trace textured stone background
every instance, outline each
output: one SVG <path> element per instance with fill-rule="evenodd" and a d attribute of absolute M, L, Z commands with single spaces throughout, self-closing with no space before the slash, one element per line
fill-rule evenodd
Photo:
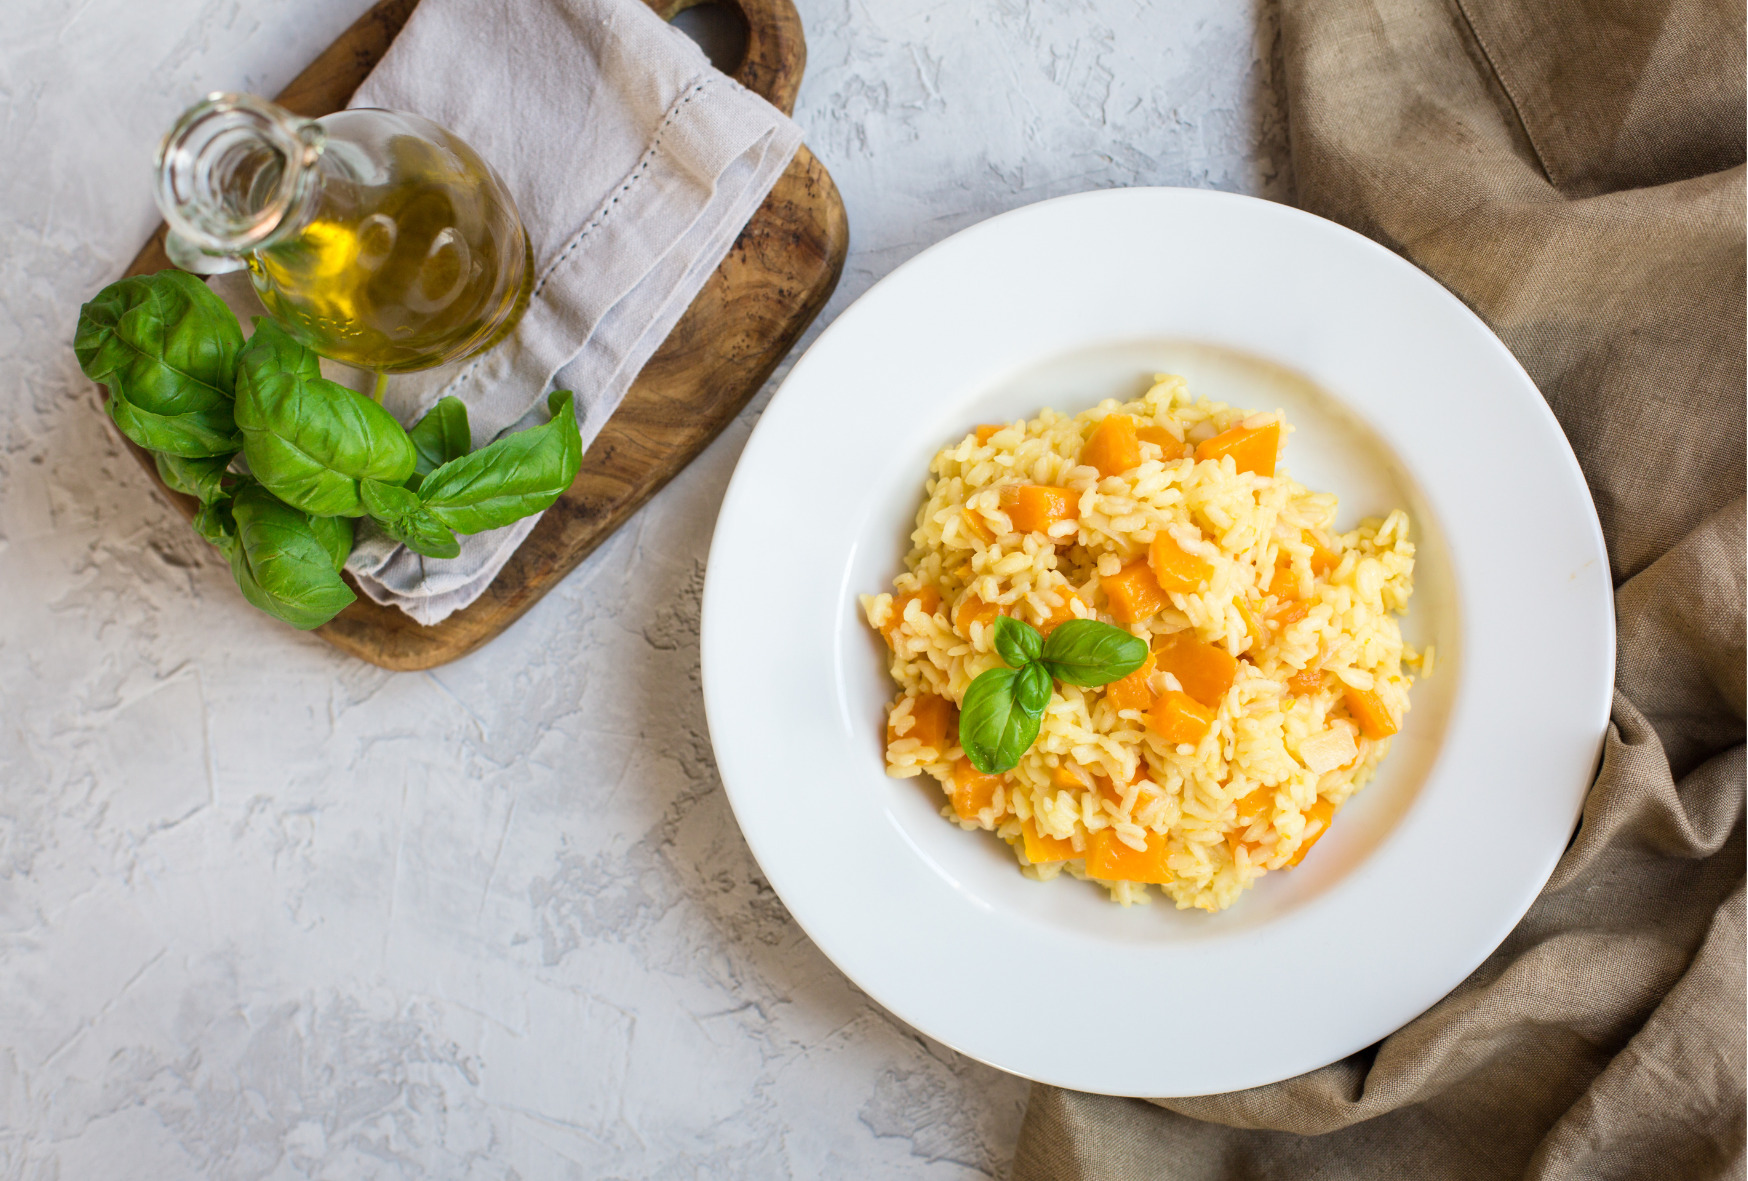
<path fill-rule="evenodd" d="M 191 1178 L 984 1177 L 1006 1170 L 1027 1087 L 918 1036 L 873 1005 L 812 947 L 761 878 L 719 790 L 699 696 L 698 605 L 714 509 L 767 390 L 708 452 L 507 635 L 468 659 L 430 673 L 395 675 L 355 662 L 245 606 L 223 565 L 158 498 L 113 437 L 68 347 L 79 303 L 120 272 L 156 221 L 147 186 L 151 144 L 185 104 L 212 88 L 273 92 L 366 7 L 366 0 L 8 0 L 0 26 L 0 628 L 0 1177 L 89 1181 Z M 802 0 L 811 60 L 796 116 L 844 192 L 855 236 L 844 281 L 815 331 L 879 277 L 932 242 L 1000 210 L 1084 188 L 1168 183 L 1289 196 L 1272 11 L 1226 0 L 940 3 Z"/>

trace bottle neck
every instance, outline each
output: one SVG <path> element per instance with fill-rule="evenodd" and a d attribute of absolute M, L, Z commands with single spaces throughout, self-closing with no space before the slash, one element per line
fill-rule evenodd
<path fill-rule="evenodd" d="M 250 95 L 215 93 L 185 112 L 160 144 L 155 163 L 157 169 L 156 200 L 173 234 L 203 253 L 235 256 L 259 249 L 297 223 L 315 187 L 316 167 L 325 142 L 323 128 L 272 103 Z"/>

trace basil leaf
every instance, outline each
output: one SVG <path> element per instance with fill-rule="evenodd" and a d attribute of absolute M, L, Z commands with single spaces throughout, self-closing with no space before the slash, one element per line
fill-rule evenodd
<path fill-rule="evenodd" d="M 174 269 L 113 282 L 81 308 L 73 348 L 85 375 L 109 389 L 106 411 L 130 440 L 150 450 L 180 457 L 196 458 L 233 454 L 241 444 L 233 414 L 233 374 L 243 339 L 235 317 L 219 298 L 194 276 Z"/>
<path fill-rule="evenodd" d="M 1075 619 L 1061 624 L 1044 643 L 1040 659 L 1053 677 L 1066 683 L 1089 687 L 1100 686 L 1119 679 L 1137 669 L 1146 661 L 1148 643 L 1124 630 L 1095 620 Z"/>
<path fill-rule="evenodd" d="M 166 486 L 177 492 L 196 497 L 204 504 L 224 496 L 223 485 L 232 456 L 228 455 L 194 459 L 160 453 L 154 456 L 158 473 Z"/>
<path fill-rule="evenodd" d="M 408 433 L 417 455 L 413 476 L 407 482 L 408 487 L 416 490 L 424 476 L 443 464 L 467 454 L 471 447 L 471 436 L 465 403 L 449 395 L 440 400 Z"/>
<path fill-rule="evenodd" d="M 104 409 L 126 437 L 147 450 L 159 453 L 193 457 L 201 457 L 233 454 L 242 443 L 236 430 L 231 407 L 167 416 L 144 410 L 127 401 L 119 387 L 112 387 L 111 397 L 106 401 Z"/>
<path fill-rule="evenodd" d="M 554 417 L 544 425 L 514 433 L 478 450 L 445 463 L 425 477 L 418 488 L 421 501 L 439 521 L 459 533 L 476 533 L 503 526 L 550 506 L 570 485 L 580 467 L 581 447 L 571 391 L 556 391 L 549 400 Z"/>
<path fill-rule="evenodd" d="M 237 543 L 235 522 L 228 497 L 203 504 L 192 520 L 192 524 L 197 533 L 230 559 Z"/>
<path fill-rule="evenodd" d="M 385 484 L 372 480 L 361 482 L 362 499 L 368 513 L 388 534 L 414 552 L 430 557 L 451 558 L 459 556 L 460 546 L 453 533 L 422 504 L 416 494 L 405 487 Z"/>
<path fill-rule="evenodd" d="M 416 452 L 406 432 L 386 410 L 366 396 L 320 376 L 318 357 L 273 322 L 257 316 L 256 331 L 240 353 L 236 383 L 236 421 L 243 433 L 245 454 L 252 474 L 270 491 L 290 505 L 317 516 L 364 515 L 358 481 L 371 478 L 394 485 L 404 482 L 414 471 Z"/>
<path fill-rule="evenodd" d="M 1024 710 L 1016 698 L 1015 683 L 1021 674 L 1012 669 L 1000 668 L 987 670 L 973 681 L 962 700 L 959 730 L 960 744 L 973 766 L 983 773 L 994 774 L 1011 769 L 1035 740 L 1040 726 L 1040 714 Z"/>
<path fill-rule="evenodd" d="M 353 547 L 354 541 L 354 529 L 350 518 L 310 516 L 309 521 L 311 529 L 328 554 L 337 573 L 342 569 Z"/>
<path fill-rule="evenodd" d="M 1050 674 L 1040 662 L 1027 663 L 1018 671 L 1013 690 L 1016 703 L 1021 710 L 1033 716 L 1041 716 L 1053 696 L 1053 686 Z"/>
<path fill-rule="evenodd" d="M 228 508 L 236 529 L 229 553 L 232 572 L 245 597 L 255 606 L 305 631 L 325 623 L 356 598 L 339 576 L 338 567 L 350 546 L 350 522 L 318 524 L 305 513 L 280 501 L 259 484 L 251 481 L 239 487 Z"/>
<path fill-rule="evenodd" d="M 994 647 L 999 656 L 1012 668 L 1019 669 L 1038 659 L 1042 648 L 1043 638 L 1036 628 L 1022 621 L 1003 614 L 997 615 L 994 621 Z"/>

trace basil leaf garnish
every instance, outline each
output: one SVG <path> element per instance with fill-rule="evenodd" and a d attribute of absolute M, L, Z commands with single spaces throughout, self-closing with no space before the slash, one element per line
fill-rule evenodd
<path fill-rule="evenodd" d="M 359 516 L 365 513 L 358 482 L 366 478 L 399 485 L 413 473 L 417 455 L 407 433 L 386 410 L 368 397 L 320 376 L 318 356 L 269 319 L 256 317 L 256 331 L 239 355 L 236 383 L 236 421 L 244 435 L 244 452 L 253 475 L 270 491 L 291 506 L 319 516 Z"/>
<path fill-rule="evenodd" d="M 361 481 L 362 500 L 369 515 L 391 536 L 414 552 L 430 557 L 451 558 L 459 556 L 460 548 L 455 535 L 422 504 L 416 494 L 405 487 L 385 484 L 372 480 Z"/>
<path fill-rule="evenodd" d="M 417 490 L 423 477 L 443 464 L 467 454 L 472 446 L 466 405 L 453 395 L 440 400 L 408 433 L 417 455 L 413 476 L 408 479 L 407 487 Z"/>
<path fill-rule="evenodd" d="M 1033 626 L 1004 614 L 995 616 L 993 645 L 997 653 L 1011 668 L 1018 669 L 1038 659 L 1043 646 L 1043 637 Z"/>
<path fill-rule="evenodd" d="M 111 283 L 81 308 L 74 341 L 75 355 L 87 376 L 109 389 L 105 409 L 127 438 L 149 450 L 179 457 L 196 458 L 234 454 L 242 444 L 233 415 L 233 373 L 244 338 L 231 310 L 195 276 L 173 269 Z"/>
<path fill-rule="evenodd" d="M 1019 669 L 1013 687 L 1014 698 L 1019 708 L 1026 713 L 1035 716 L 1040 716 L 1052 697 L 1053 689 L 1050 675 L 1041 663 L 1032 662 Z"/>
<path fill-rule="evenodd" d="M 581 444 L 571 391 L 557 391 L 548 398 L 553 417 L 547 424 L 510 434 L 478 450 L 446 462 L 421 480 L 418 497 L 435 518 L 455 532 L 471 534 L 497 528 L 547 508 L 567 490 L 580 468 Z"/>
<path fill-rule="evenodd" d="M 1120 628 L 1094 620 L 1076 619 L 1060 624 L 1044 643 L 1040 659 L 1053 677 L 1067 683 L 1087 687 L 1102 686 L 1125 676 L 1139 668 L 1146 661 L 1148 646 L 1145 641 Z"/>
<path fill-rule="evenodd" d="M 1012 669 L 999 668 L 986 671 L 973 681 L 962 699 L 960 719 L 960 743 L 972 765 L 985 774 L 995 774 L 1011 769 L 1034 741 L 1039 730 L 1041 714 L 1022 708 L 1015 694 L 1015 684 L 1021 674 Z"/>

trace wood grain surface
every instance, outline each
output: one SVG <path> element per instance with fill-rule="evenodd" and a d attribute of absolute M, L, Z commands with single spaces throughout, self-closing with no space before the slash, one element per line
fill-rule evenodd
<path fill-rule="evenodd" d="M 824 304 L 839 280 L 849 232 L 842 201 L 828 173 L 804 145 L 693 302 L 634 382 L 621 405 L 585 453 L 574 485 L 547 512 L 482 597 L 436 626 L 421 626 L 397 609 L 359 599 L 314 633 L 354 656 L 393 670 L 417 670 L 451 661 L 487 642 L 512 624 L 705 447 L 759 389 Z M 645 0 L 664 20 L 699 3 L 723 3 L 745 26 L 747 48 L 732 76 L 786 113 L 791 112 L 806 60 L 801 24 L 790 0 Z M 315 118 L 341 108 L 385 52 L 416 6 L 418 0 L 381 0 L 292 81 L 275 100 L 299 114 Z M 171 265 L 163 249 L 165 227 L 159 226 L 126 273 L 153 273 Z M 162 485 L 149 452 L 127 443 L 164 495 L 191 519 L 199 503 Z M 285 626 L 263 615 L 261 626 Z"/>

